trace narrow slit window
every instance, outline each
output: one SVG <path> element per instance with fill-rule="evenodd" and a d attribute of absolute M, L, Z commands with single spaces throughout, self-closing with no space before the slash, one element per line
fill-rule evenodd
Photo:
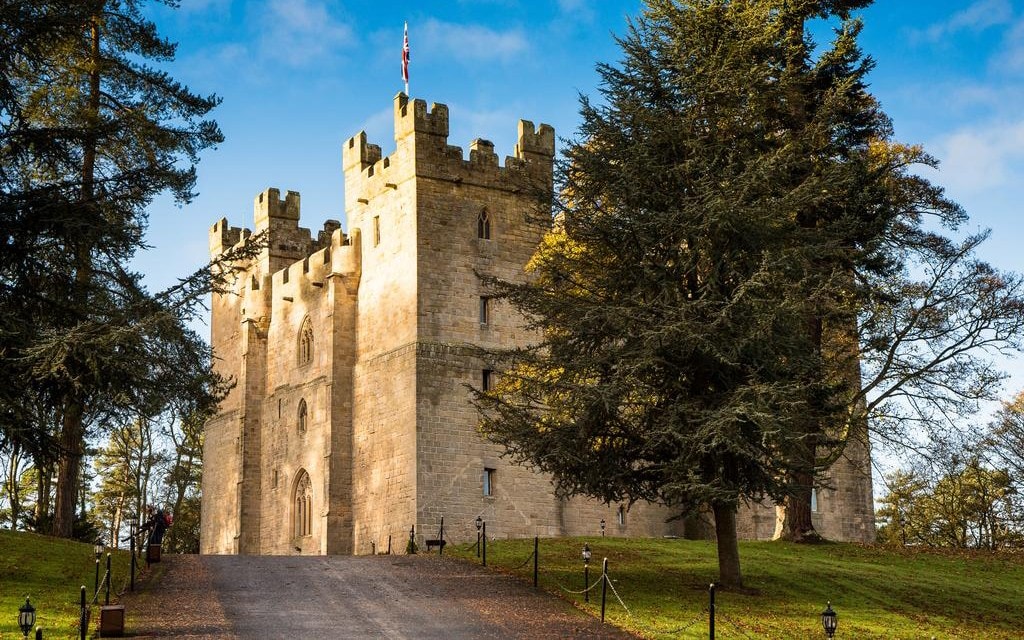
<path fill-rule="evenodd" d="M 812 488 L 810 497 L 811 509 L 812 512 L 818 512 L 819 508 L 818 499 L 816 488 Z"/>
<path fill-rule="evenodd" d="M 373 246 L 375 247 L 379 245 L 381 240 L 380 225 L 380 216 L 374 216 L 373 221 Z"/>
<path fill-rule="evenodd" d="M 494 385 L 495 378 L 494 371 L 489 369 L 483 369 L 481 377 L 481 389 L 485 392 L 491 391 Z"/>
<path fill-rule="evenodd" d="M 302 399 L 299 404 L 297 418 L 297 429 L 300 434 L 304 434 L 306 432 L 308 415 L 307 405 L 304 399 Z"/>
<path fill-rule="evenodd" d="M 491 309 L 492 305 L 491 298 L 486 296 L 481 296 L 479 300 L 479 321 L 481 325 L 486 325 L 490 323 L 491 319 Z"/>
<path fill-rule="evenodd" d="M 483 496 L 494 496 L 494 478 L 495 470 L 491 468 L 485 468 L 483 474 L 482 481 L 483 479 Z"/>
<path fill-rule="evenodd" d="M 626 522 L 626 511 L 624 506 L 619 505 L 617 513 L 617 521 L 619 526 L 625 526 Z"/>

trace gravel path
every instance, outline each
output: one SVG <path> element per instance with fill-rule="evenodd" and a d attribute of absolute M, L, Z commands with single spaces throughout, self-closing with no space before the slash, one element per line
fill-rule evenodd
<path fill-rule="evenodd" d="M 121 599 L 127 608 L 127 633 L 137 638 L 162 637 L 189 638 L 317 638 L 323 640 L 349 638 L 435 639 L 460 638 L 631 638 L 635 637 L 599 622 L 552 595 L 535 591 L 532 587 L 506 575 L 490 572 L 476 565 L 433 556 L 270 556 L 224 556 L 166 555 L 137 592 Z"/>

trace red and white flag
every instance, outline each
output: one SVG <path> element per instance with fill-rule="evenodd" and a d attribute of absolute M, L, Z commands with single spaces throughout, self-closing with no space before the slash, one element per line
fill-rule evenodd
<path fill-rule="evenodd" d="M 406 93 L 408 96 L 409 69 L 410 51 L 408 33 L 408 26 L 406 21 L 405 25 L 404 36 L 404 40 L 402 52 L 402 75 L 405 86 Z"/>

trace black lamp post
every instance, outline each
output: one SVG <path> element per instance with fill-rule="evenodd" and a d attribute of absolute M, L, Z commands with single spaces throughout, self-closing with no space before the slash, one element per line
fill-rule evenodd
<path fill-rule="evenodd" d="M 475 525 L 477 533 L 477 542 L 476 549 L 477 557 L 479 558 L 481 554 L 481 549 L 480 545 L 481 539 L 481 530 L 483 522 L 482 517 L 478 515 L 475 521 Z"/>
<path fill-rule="evenodd" d="M 603 517 L 600 521 L 600 528 L 601 536 L 604 537 L 605 535 L 605 531 L 606 523 Z"/>
<path fill-rule="evenodd" d="M 592 554 L 588 544 L 585 544 L 582 553 L 584 564 L 584 588 L 585 602 L 589 602 L 589 562 L 592 556 Z"/>
<path fill-rule="evenodd" d="M 94 593 L 98 592 L 99 576 L 100 558 L 104 550 L 104 546 L 101 541 L 98 540 L 94 545 L 95 563 L 95 580 Z"/>
<path fill-rule="evenodd" d="M 837 628 L 837 614 L 831 607 L 830 601 L 828 601 L 826 609 L 821 614 L 821 620 L 823 628 L 828 638 L 830 639 L 834 638 L 834 635 Z"/>
<path fill-rule="evenodd" d="M 26 601 L 24 605 L 19 608 L 19 616 L 18 618 L 19 626 L 23 633 L 25 638 L 27 638 L 30 630 L 31 630 L 35 623 L 36 617 L 36 609 L 31 605 L 28 597 L 26 597 Z"/>

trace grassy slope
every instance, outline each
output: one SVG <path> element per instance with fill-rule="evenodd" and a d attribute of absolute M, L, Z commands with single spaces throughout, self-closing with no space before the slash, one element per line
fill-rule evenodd
<path fill-rule="evenodd" d="M 1002 639 L 1019 638 L 1024 627 L 1024 610 L 1018 604 L 1024 589 L 1024 555 L 910 552 L 896 553 L 887 550 L 842 544 L 812 546 L 749 542 L 740 544 L 746 584 L 760 590 L 760 596 L 718 592 L 717 638 L 822 639 L 818 615 L 829 598 L 840 616 L 838 638 L 982 638 Z M 706 542 L 588 538 L 593 551 L 591 582 L 597 579 L 603 557 L 607 557 L 615 589 L 631 612 L 629 616 L 609 591 L 608 620 L 652 638 L 707 638 L 707 587 L 718 571 L 714 545 Z M 21 637 L 16 625 L 17 609 L 30 594 L 46 638 L 77 638 L 79 585 L 86 585 L 91 601 L 95 567 L 91 545 L 28 534 L 0 531 L 0 637 Z M 553 539 L 540 542 L 540 586 L 572 600 L 598 615 L 601 589 L 593 590 L 590 605 L 582 605 L 582 596 L 566 592 L 582 590 L 581 539 Z M 532 553 L 532 540 L 494 541 L 488 547 L 488 565 L 508 570 L 522 564 Z M 115 554 L 113 586 L 119 589 L 128 578 L 128 554 Z M 475 550 L 464 545 L 445 550 L 475 561 Z M 527 563 L 513 572 L 531 580 L 532 563 Z M 690 624 L 684 632 L 672 632 Z"/>
<path fill-rule="evenodd" d="M 716 598 L 716 629 L 718 638 L 823 638 L 819 616 L 829 599 L 840 617 L 837 638 L 1009 638 L 1024 637 L 1024 610 L 1019 606 L 1024 587 L 1024 555 L 968 553 L 899 552 L 846 544 L 807 546 L 776 542 L 747 542 L 740 545 L 745 583 L 761 592 L 756 596 L 718 591 Z M 627 614 L 609 591 L 607 620 L 651 638 L 708 638 L 708 586 L 717 574 L 716 551 L 712 543 L 677 540 L 632 540 L 609 538 L 588 538 L 592 550 L 591 583 L 599 576 L 602 558 L 608 558 L 613 586 L 631 613 Z M 540 541 L 540 585 L 599 615 L 600 587 L 592 591 L 590 605 L 582 604 L 583 596 L 567 592 L 582 590 L 582 539 L 555 539 Z M 493 541 L 488 547 L 488 564 L 532 580 L 532 563 L 514 570 L 533 552 L 531 541 Z M 475 561 L 475 549 L 462 545 L 452 552 Z"/>
<path fill-rule="evenodd" d="M 95 560 L 93 545 L 32 534 L 0 530 L 0 638 L 22 638 L 17 624 L 18 608 L 24 604 L 25 596 L 29 596 L 37 614 L 37 625 L 43 628 L 45 638 L 78 638 L 80 586 L 87 586 L 87 601 L 92 602 L 95 577 Z M 129 553 L 116 551 L 112 557 L 111 601 L 129 578 Z M 101 579 L 105 570 L 105 560 L 101 560 Z M 93 609 L 93 622 L 99 613 Z M 100 605 L 104 599 L 104 593 L 100 593 Z"/>

